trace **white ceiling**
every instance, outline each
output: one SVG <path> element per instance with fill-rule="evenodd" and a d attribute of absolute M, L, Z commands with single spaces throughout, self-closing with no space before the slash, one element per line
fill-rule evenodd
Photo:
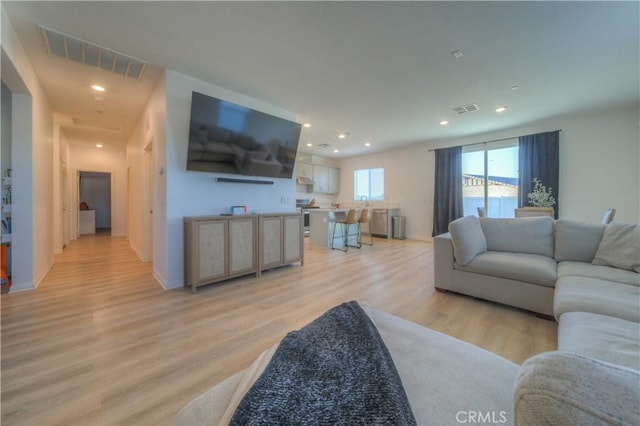
<path fill-rule="evenodd" d="M 65 132 L 75 140 L 123 143 L 139 118 L 164 67 L 270 103 L 298 114 L 299 121 L 313 124 L 303 131 L 300 149 L 326 156 L 354 155 L 413 142 L 461 136 L 513 127 L 549 117 L 616 107 L 639 105 L 640 31 L 639 2 L 177 2 L 1 2 L 11 20 L 57 113 L 85 120 L 88 124 L 121 129 L 117 134 L 69 124 Z M 37 25 L 39 24 L 146 61 L 151 64 L 140 81 L 46 55 Z M 98 82 L 108 87 L 102 102 L 95 101 L 89 85 Z M 481 111 L 458 116 L 451 108 L 476 103 Z M 306 148 L 306 142 L 331 144 L 331 148 Z M 493 109 L 504 104 L 508 111 L 498 115 Z M 464 54 L 458 60 L 451 54 L 458 49 Z M 349 133 L 345 140 L 337 140 L 340 132 Z M 442 120 L 450 120 L 446 127 L 438 124 Z"/>

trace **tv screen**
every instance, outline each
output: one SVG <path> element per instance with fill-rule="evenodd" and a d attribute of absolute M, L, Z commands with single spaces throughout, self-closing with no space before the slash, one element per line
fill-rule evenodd
<path fill-rule="evenodd" d="M 187 163 L 187 170 L 196 171 L 282 178 L 292 178 L 301 128 L 300 124 L 216 98 L 193 92 L 192 96 Z"/>

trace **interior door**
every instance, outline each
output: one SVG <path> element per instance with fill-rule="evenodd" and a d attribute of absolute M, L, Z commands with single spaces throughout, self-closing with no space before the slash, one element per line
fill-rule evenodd
<path fill-rule="evenodd" d="M 153 262 L 153 141 L 151 141 L 144 147 L 145 177 L 145 184 L 144 188 L 145 194 L 145 200 L 144 207 L 145 209 L 144 242 L 145 251 L 144 256 L 146 262 Z"/>

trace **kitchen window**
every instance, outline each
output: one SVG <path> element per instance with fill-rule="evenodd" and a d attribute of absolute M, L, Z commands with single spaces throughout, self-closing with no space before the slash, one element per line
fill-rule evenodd
<path fill-rule="evenodd" d="M 354 171 L 354 200 L 359 201 L 365 199 L 371 201 L 384 201 L 384 168 L 376 168 L 374 169 L 363 169 Z"/>
<path fill-rule="evenodd" d="M 518 152 L 518 139 L 511 139 L 500 142 L 463 146 L 462 162 L 463 184 L 463 207 L 464 215 L 478 215 L 478 207 L 486 207 L 486 215 L 492 217 L 507 218 L 514 217 L 514 210 L 517 206 L 518 192 L 518 171 L 519 167 Z"/>

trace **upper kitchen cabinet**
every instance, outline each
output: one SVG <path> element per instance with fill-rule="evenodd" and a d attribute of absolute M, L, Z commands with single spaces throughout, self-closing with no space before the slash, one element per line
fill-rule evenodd
<path fill-rule="evenodd" d="M 313 179 L 313 173 L 314 173 L 312 164 L 306 163 L 298 162 L 296 166 L 296 176 L 298 177 L 302 177 L 310 179 Z"/>
<path fill-rule="evenodd" d="M 313 165 L 313 179 L 314 183 L 313 188 L 313 192 L 318 193 L 328 193 L 328 167 L 320 165 Z"/>
<path fill-rule="evenodd" d="M 313 188 L 313 192 L 317 193 L 334 194 L 339 193 L 339 181 L 340 169 L 336 168 L 319 165 L 313 165 L 313 179 L 314 183 Z"/>

